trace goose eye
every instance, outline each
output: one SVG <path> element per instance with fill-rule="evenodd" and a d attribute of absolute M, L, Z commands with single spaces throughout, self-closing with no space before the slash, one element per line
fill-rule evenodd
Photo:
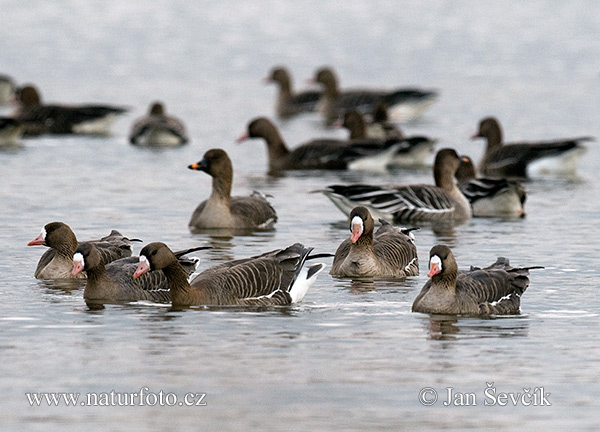
<path fill-rule="evenodd" d="M 157 252 L 155 249 L 154 251 L 152 251 L 151 255 L 154 256 L 158 253 Z"/>

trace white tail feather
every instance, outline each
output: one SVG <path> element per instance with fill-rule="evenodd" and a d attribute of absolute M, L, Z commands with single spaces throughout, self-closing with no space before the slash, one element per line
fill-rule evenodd
<path fill-rule="evenodd" d="M 289 293 L 293 303 L 298 303 L 303 299 L 311 285 L 315 282 L 318 274 L 324 269 L 326 265 L 322 263 L 318 263 L 307 267 L 306 266 L 302 268 L 290 290 Z M 310 277 L 308 276 L 310 272 Z"/>

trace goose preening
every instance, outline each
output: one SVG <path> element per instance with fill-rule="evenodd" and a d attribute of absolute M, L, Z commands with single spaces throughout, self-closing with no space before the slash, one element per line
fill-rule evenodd
<path fill-rule="evenodd" d="M 388 145 L 395 143 L 399 144 L 398 149 L 389 165 L 393 167 L 415 167 L 424 166 L 430 164 L 429 160 L 433 154 L 436 141 L 425 136 L 413 136 L 407 137 L 403 136 L 401 132 L 386 131 L 381 124 L 377 124 L 379 127 L 367 123 L 363 115 L 356 110 L 350 110 L 345 113 L 343 119 L 342 126 L 350 132 L 350 140 L 372 139 L 384 142 Z"/>
<path fill-rule="evenodd" d="M 495 263 L 485 268 L 472 267 L 468 270 L 459 270 L 453 254 L 450 248 L 444 245 L 436 245 L 431 250 L 429 256 L 429 279 L 420 293 L 413 302 L 412 311 L 436 314 L 457 314 L 476 315 L 519 314 L 520 300 L 522 295 L 529 285 L 529 269 L 544 268 L 540 266 L 518 268 L 510 266 L 508 258 L 499 257 Z"/>
<path fill-rule="evenodd" d="M 275 83 L 278 87 L 278 92 L 275 107 L 275 112 L 279 118 L 288 118 L 298 114 L 316 111 L 320 96 L 320 91 L 312 90 L 307 90 L 298 92 L 294 92 L 290 73 L 285 67 L 277 66 L 272 69 L 267 77 L 264 81 L 268 83 Z"/>
<path fill-rule="evenodd" d="M 485 138 L 487 143 L 484 155 L 479 164 L 480 174 L 491 177 L 512 178 L 525 178 L 545 174 L 574 175 L 579 161 L 587 149 L 581 142 L 593 140 L 593 137 L 582 137 L 544 141 L 511 143 L 507 144 L 503 142 L 502 130 L 498 120 L 492 117 L 487 117 L 480 121 L 478 131 L 471 139 Z"/>
<path fill-rule="evenodd" d="M 145 146 L 156 146 L 173 147 L 182 145 L 188 143 L 189 139 L 183 121 L 172 115 L 167 115 L 164 102 L 156 101 L 151 104 L 147 115 L 135 120 L 130 131 L 129 138 L 130 143 Z"/>
<path fill-rule="evenodd" d="M 417 251 L 413 236 L 409 229 L 398 228 L 380 219 L 381 226 L 374 234 L 374 221 L 368 209 L 360 205 L 350 212 L 350 225 L 351 237 L 343 241 L 336 251 L 330 274 L 337 277 L 395 277 L 414 276 L 419 274 L 419 269 Z"/>
<path fill-rule="evenodd" d="M 149 271 L 163 270 L 167 278 L 173 306 L 210 305 L 239 305 L 254 306 L 287 305 L 301 301 L 319 273 L 326 266 L 322 264 L 305 265 L 305 263 L 312 249 L 297 243 L 284 249 L 279 249 L 249 258 L 230 261 L 208 269 L 200 273 L 189 282 L 183 269 L 173 252 L 163 243 L 156 242 L 146 245 L 140 253 L 139 265 L 133 277 L 137 278 Z"/>
<path fill-rule="evenodd" d="M 478 178 L 476 176 L 475 168 L 471 159 L 467 156 L 462 156 L 460 166 L 455 175 L 458 182 L 458 186 L 461 191 L 467 198 L 471 204 L 473 216 L 478 217 L 522 217 L 525 215 L 524 210 L 524 206 L 526 199 L 526 192 L 522 184 L 516 181 L 498 178 L 494 179 L 482 177 Z"/>
<path fill-rule="evenodd" d="M 460 164 L 460 158 L 453 149 L 440 149 L 436 155 L 433 169 L 435 185 L 421 184 L 393 186 L 377 186 L 361 184 L 345 185 L 333 185 L 321 190 L 343 213 L 350 214 L 353 208 L 359 205 L 367 207 L 373 216 L 380 219 L 392 219 L 397 222 L 409 222 L 426 221 L 441 222 L 445 221 L 460 222 L 472 217 L 471 207 L 469 202 L 459 189 L 454 176 Z"/>
<path fill-rule="evenodd" d="M 56 134 L 84 134 L 105 135 L 110 132 L 110 127 L 116 118 L 126 112 L 126 108 L 117 106 L 88 104 L 84 105 L 43 104 L 38 88 L 32 85 L 26 85 L 17 89 L 17 100 L 19 104 L 14 117 L 25 125 L 25 135 Z"/>
<path fill-rule="evenodd" d="M 82 242 L 77 248 L 72 258 L 72 275 L 77 276 L 83 271 L 87 273 L 87 278 L 83 296 L 86 302 L 96 303 L 101 302 L 126 302 L 142 300 L 164 303 L 170 303 L 170 296 L 166 277 L 162 271 L 151 272 L 134 279 L 133 276 L 139 264 L 139 257 L 133 256 L 116 260 L 106 264 L 100 251 L 93 242 Z M 188 278 L 195 270 L 199 259 L 193 258 L 185 258 L 184 256 L 195 251 L 206 249 L 208 247 L 196 247 L 173 253 Z"/>
<path fill-rule="evenodd" d="M 331 125 L 348 110 L 356 109 L 364 113 L 373 112 L 376 106 L 382 103 L 386 104 L 392 118 L 401 121 L 407 121 L 419 117 L 437 98 L 437 91 L 423 90 L 415 88 L 402 88 L 386 90 L 361 88 L 351 89 L 340 89 L 337 77 L 331 68 L 324 67 L 317 70 L 313 80 L 322 85 L 322 92 L 319 104 L 319 109 L 326 125 Z"/>
<path fill-rule="evenodd" d="M 288 149 L 276 126 L 268 118 L 260 117 L 251 121 L 247 127 L 247 132 L 238 138 L 238 143 L 251 138 L 261 138 L 265 140 L 268 152 L 269 172 L 274 173 L 287 170 L 298 170 L 321 169 L 333 170 L 356 169 L 381 171 L 387 167 L 399 149 L 399 143 L 383 143 L 377 140 L 359 140 L 351 141 L 335 139 L 314 139 L 298 146 L 292 150 Z"/>
<path fill-rule="evenodd" d="M 277 219 L 276 211 L 267 200 L 265 196 L 259 192 L 254 192 L 248 196 L 231 196 L 231 192 L 233 177 L 233 169 L 231 161 L 226 152 L 221 149 L 211 149 L 205 153 L 202 160 L 187 167 L 193 170 L 204 171 L 212 177 L 212 192 L 209 198 L 198 205 L 193 214 L 189 223 L 190 229 L 208 229 L 219 228 L 249 230 L 247 229 L 267 230 L 272 229 Z"/>
<path fill-rule="evenodd" d="M 42 256 L 39 261 L 34 276 L 38 279 L 55 279 L 86 278 L 85 272 L 75 276 L 71 274 L 73 266 L 72 259 L 79 244 L 75 235 L 69 226 L 61 222 L 52 222 L 45 225 L 38 237 L 28 243 L 27 246 L 43 245 L 49 248 Z M 98 240 L 90 240 L 97 248 L 104 262 L 108 263 L 118 259 L 131 256 L 131 242 L 140 240 L 127 238 L 113 229 L 109 235 Z"/>

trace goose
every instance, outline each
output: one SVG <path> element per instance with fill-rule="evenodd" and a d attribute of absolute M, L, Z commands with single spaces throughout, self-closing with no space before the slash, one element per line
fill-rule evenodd
<path fill-rule="evenodd" d="M 413 302 L 412 311 L 436 314 L 455 314 L 478 315 L 518 314 L 522 295 L 529 285 L 529 270 L 544 267 L 538 266 L 517 268 L 510 266 L 508 258 L 500 257 L 490 267 L 482 268 L 472 267 L 468 270 L 459 270 L 454 256 L 450 248 L 445 245 L 436 245 L 430 250 L 428 275 L 429 279 Z"/>
<path fill-rule="evenodd" d="M 43 104 L 37 87 L 29 84 L 17 89 L 17 100 L 19 104 L 14 117 L 25 125 L 25 136 L 45 134 L 81 134 L 104 135 L 108 134 L 110 126 L 117 117 L 126 112 L 127 108 L 105 105 L 73 105 Z"/>
<path fill-rule="evenodd" d="M 0 147 L 5 146 L 9 146 L 18 144 L 23 135 L 24 129 L 23 124 L 19 121 L 13 118 L 9 117 L 4 117 L 0 116 Z"/>
<path fill-rule="evenodd" d="M 341 185 L 331 185 L 318 192 L 324 193 L 344 214 L 349 214 L 355 206 L 360 205 L 367 207 L 373 216 L 379 219 L 392 219 L 397 222 L 409 222 L 426 221 L 439 222 L 444 221 L 461 222 L 470 218 L 472 214 L 469 202 L 459 189 L 454 176 L 460 164 L 460 158 L 454 149 L 446 148 L 438 151 L 435 158 L 433 170 L 435 182 L 435 186 L 423 184 L 392 186 L 376 186 L 363 184 Z"/>
<path fill-rule="evenodd" d="M 38 237 L 28 243 L 27 246 L 42 245 L 49 247 L 39 260 L 34 276 L 38 279 L 57 279 L 86 278 L 85 273 L 80 273 L 75 276 L 71 274 L 73 265 L 72 258 L 78 246 L 78 242 L 74 233 L 67 224 L 60 222 L 52 222 L 45 225 Z M 109 235 L 98 240 L 91 241 L 98 249 L 105 263 L 111 262 L 118 259 L 131 256 L 131 242 L 141 240 L 125 238 L 117 230 L 112 230 Z"/>
<path fill-rule="evenodd" d="M 459 189 L 467 198 L 471 205 L 473 216 L 478 217 L 525 217 L 524 206 L 526 199 L 526 192 L 522 184 L 518 182 L 505 179 L 494 179 L 481 177 L 477 179 L 474 165 L 470 157 L 466 156 L 462 156 L 460 165 L 455 176 L 458 182 Z"/>
<path fill-rule="evenodd" d="M 267 77 L 264 81 L 267 83 L 274 83 L 278 85 L 278 93 L 275 106 L 276 115 L 280 118 L 288 118 L 300 113 L 311 112 L 315 111 L 320 97 L 320 91 L 307 90 L 300 92 L 294 92 L 290 73 L 284 66 L 277 66 L 272 69 Z"/>
<path fill-rule="evenodd" d="M 356 206 L 350 214 L 350 230 L 352 234 L 350 238 L 343 241 L 336 251 L 330 273 L 334 277 L 395 277 L 414 276 L 419 274 L 417 250 L 411 230 L 395 227 L 384 220 L 380 220 L 381 226 L 374 235 L 374 221 L 368 209 L 363 206 Z"/>
<path fill-rule="evenodd" d="M 105 265 L 102 255 L 93 242 L 82 242 L 77 248 L 72 259 L 72 276 L 78 276 L 83 270 L 88 275 L 83 296 L 86 302 L 124 302 L 145 300 L 162 303 L 170 303 L 170 296 L 166 277 L 162 271 L 151 272 L 133 280 L 133 275 L 137 269 L 140 257 L 134 256 L 118 259 Z M 176 252 L 174 254 L 188 278 L 195 270 L 199 259 L 193 258 L 184 258 L 185 255 L 198 250 L 206 249 L 208 247 L 197 247 Z"/>
<path fill-rule="evenodd" d="M 140 118 L 136 119 L 132 125 L 129 137 L 129 143 L 139 145 L 173 147 L 182 145 L 189 142 L 184 123 L 179 118 L 166 114 L 165 104 L 160 101 L 156 101 L 151 104 L 147 115 Z"/>
<path fill-rule="evenodd" d="M 415 167 L 427 165 L 430 158 L 434 151 L 436 141 L 424 136 L 419 136 L 403 137 L 401 131 L 386 133 L 379 124 L 374 130 L 371 124 L 367 124 L 362 114 L 356 110 L 350 110 L 345 113 L 342 126 L 349 131 L 351 140 L 368 139 L 372 139 L 384 141 L 389 145 L 396 143 L 400 144 L 398 149 L 389 165 L 393 167 Z"/>
<path fill-rule="evenodd" d="M 410 88 L 387 90 L 359 89 L 340 89 L 336 75 L 330 67 L 322 67 L 315 72 L 314 81 L 322 85 L 322 91 L 319 106 L 325 125 L 331 125 L 340 117 L 342 113 L 350 109 L 357 109 L 362 112 L 371 112 L 380 103 L 385 103 L 389 108 L 391 117 L 403 121 L 411 120 L 420 116 L 437 98 L 437 92 L 433 91 Z"/>
<path fill-rule="evenodd" d="M 254 306 L 287 305 L 300 302 L 325 266 L 320 263 L 305 267 L 305 262 L 312 249 L 297 243 L 284 249 L 279 249 L 249 258 L 227 262 L 208 269 L 200 273 L 190 282 L 174 254 L 164 243 L 156 242 L 145 246 L 140 253 L 139 264 L 133 277 L 137 278 L 149 271 L 162 270 L 167 278 L 173 306 L 212 305 L 239 305 Z"/>
<path fill-rule="evenodd" d="M 471 139 L 483 138 L 487 139 L 487 146 L 479 165 L 480 174 L 491 177 L 510 178 L 524 178 L 551 173 L 566 175 L 571 175 L 575 174 L 578 161 L 586 151 L 586 147 L 581 142 L 593 140 L 593 137 L 583 137 L 545 141 L 503 144 L 501 125 L 495 117 L 487 117 L 480 121 L 477 133 L 473 135 Z"/>
<path fill-rule="evenodd" d="M 223 149 L 211 149 L 205 153 L 202 160 L 188 166 L 189 169 L 203 171 L 212 176 L 212 192 L 209 198 L 198 205 L 189 221 L 189 228 L 198 230 L 218 228 L 237 229 L 251 229 L 268 230 L 272 229 L 277 220 L 277 213 L 262 193 L 255 191 L 250 196 L 231 196 L 231 192 L 233 177 L 233 168 L 230 158 Z"/>
<path fill-rule="evenodd" d="M 289 150 L 275 125 L 268 118 L 260 117 L 251 121 L 247 127 L 247 132 L 240 136 L 237 141 L 241 142 L 251 138 L 263 138 L 267 144 L 269 167 L 269 173 L 275 173 L 287 170 L 305 170 L 314 169 L 337 170 L 351 169 L 374 170 L 378 171 L 386 168 L 394 155 L 398 151 L 399 145 L 395 143 L 386 144 L 376 140 L 351 141 L 335 139 L 315 139 L 300 145 L 293 150 Z"/>

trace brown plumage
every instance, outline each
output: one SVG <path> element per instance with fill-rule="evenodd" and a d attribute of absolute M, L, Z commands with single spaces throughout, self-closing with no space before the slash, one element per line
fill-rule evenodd
<path fill-rule="evenodd" d="M 487 142 L 485 153 L 479 165 L 479 170 L 484 176 L 507 178 L 528 178 L 528 168 L 535 163 L 543 160 L 554 159 L 554 166 L 550 170 L 562 173 L 571 174 L 575 172 L 577 162 L 587 149 L 580 143 L 594 139 L 590 137 L 582 137 L 549 141 L 527 142 L 504 144 L 500 125 L 497 119 L 492 117 L 488 117 L 481 120 L 477 133 L 472 138 L 485 138 Z"/>
<path fill-rule="evenodd" d="M 294 93 L 290 74 L 286 68 L 279 66 L 273 68 L 265 81 L 269 83 L 276 83 L 278 86 L 278 93 L 276 101 L 275 110 L 278 117 L 283 118 L 287 118 L 300 113 L 315 111 L 320 95 L 319 91 L 310 90 Z"/>
<path fill-rule="evenodd" d="M 231 191 L 233 179 L 233 169 L 231 161 L 226 152 L 220 149 L 212 149 L 207 151 L 201 161 L 188 166 L 192 170 L 204 171 L 212 177 L 212 192 L 209 198 L 198 205 L 193 214 L 189 223 L 190 228 L 196 230 L 222 228 L 230 229 L 255 230 L 259 229 L 266 230 L 272 229 L 277 219 L 277 214 L 264 195 L 255 191 L 251 196 L 231 196 Z"/>
<path fill-rule="evenodd" d="M 382 225 L 374 235 L 374 222 L 368 209 L 362 206 L 358 206 L 351 211 L 350 218 L 350 229 L 352 236 L 341 243 L 335 254 L 330 274 L 339 277 L 398 277 L 419 275 L 419 269 L 417 251 L 414 241 L 409 230 L 397 228 L 383 220 L 379 220 Z"/>
<path fill-rule="evenodd" d="M 133 256 L 116 260 L 105 265 L 104 261 L 100 252 L 93 242 L 82 242 L 76 250 L 72 262 L 72 272 L 75 276 L 84 270 L 88 276 L 83 296 L 87 303 L 100 303 L 123 302 L 145 300 L 163 303 L 170 303 L 170 296 L 166 277 L 162 271 L 151 272 L 133 280 L 133 277 L 139 263 L 139 257 Z M 174 254 L 188 277 L 195 271 L 198 260 L 193 258 L 183 258 L 186 254 L 199 250 L 206 249 L 206 247 L 198 247 L 175 252 Z"/>
<path fill-rule="evenodd" d="M 205 305 L 248 305 L 252 306 L 285 305 L 301 301 L 309 287 L 314 281 L 318 273 L 324 268 L 324 264 L 316 264 L 305 268 L 304 264 L 312 248 L 307 248 L 300 244 L 296 244 L 284 249 L 275 250 L 258 256 L 228 262 L 208 269 L 199 274 L 190 282 L 174 254 L 165 244 L 156 242 L 145 246 L 140 253 L 140 262 L 134 277 L 138 277 L 148 271 L 162 270 L 167 277 L 173 306 Z"/>
<path fill-rule="evenodd" d="M 420 312 L 438 314 L 456 314 L 479 315 L 502 314 L 519 314 L 520 298 L 529 285 L 529 270 L 542 267 L 535 267 L 517 268 L 510 266 L 508 259 L 499 257 L 495 263 L 484 269 L 473 267 L 468 270 L 459 270 L 453 254 L 449 247 L 442 245 L 436 245 L 431 250 L 429 256 L 429 270 L 428 274 L 430 278 L 414 301 L 412 308 L 413 312 Z"/>
<path fill-rule="evenodd" d="M 350 132 L 350 139 L 357 139 L 368 138 L 386 140 L 391 139 L 400 140 L 404 138 L 402 131 L 397 127 L 387 121 L 387 113 L 384 107 L 376 110 L 378 117 L 373 117 L 373 121 L 368 122 L 360 112 L 356 110 L 350 110 L 345 113 L 343 119 L 342 126 Z M 383 114 L 381 114 L 380 110 L 383 110 Z"/>
<path fill-rule="evenodd" d="M 134 121 L 129 136 L 130 143 L 139 145 L 158 146 L 176 146 L 186 144 L 189 140 L 183 121 L 176 117 L 166 113 L 165 107 L 163 102 L 156 101 L 151 104 L 148 114 Z"/>
<path fill-rule="evenodd" d="M 71 273 L 73 267 L 72 258 L 79 244 L 74 233 L 69 226 L 61 222 L 53 222 L 45 225 L 40 235 L 28 243 L 28 246 L 43 245 L 50 247 L 39 260 L 34 276 L 39 279 L 58 279 L 85 278 L 87 274 L 81 273 L 73 277 Z M 99 251 L 105 264 L 118 259 L 131 256 L 131 242 L 141 240 L 126 238 L 114 229 L 108 236 L 92 241 Z"/>

